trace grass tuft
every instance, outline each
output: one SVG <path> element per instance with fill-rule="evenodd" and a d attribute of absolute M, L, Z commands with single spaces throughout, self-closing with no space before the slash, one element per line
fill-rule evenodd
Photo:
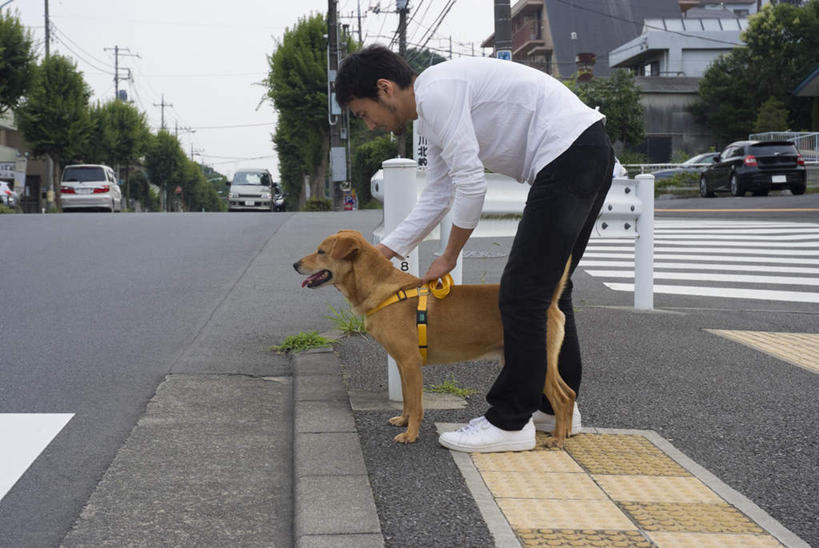
<path fill-rule="evenodd" d="M 271 350 L 280 354 L 287 353 L 296 353 L 318 348 L 329 346 L 335 341 L 319 335 L 316 331 L 306 333 L 301 333 L 286 337 L 282 344 L 272 346 Z"/>

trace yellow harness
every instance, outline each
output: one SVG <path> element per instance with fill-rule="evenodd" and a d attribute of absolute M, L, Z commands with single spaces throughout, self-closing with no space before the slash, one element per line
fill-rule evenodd
<path fill-rule="evenodd" d="M 438 299 L 443 299 L 450 293 L 451 287 L 454 283 L 450 274 L 446 274 L 444 277 L 437 281 L 428 282 L 426 285 L 410 290 L 400 290 L 366 313 L 367 317 L 388 306 L 409 298 L 418 297 L 418 303 L 416 313 L 416 322 L 418 333 L 418 343 L 419 351 L 422 357 L 423 364 L 427 364 L 427 321 L 428 295 L 431 294 Z"/>

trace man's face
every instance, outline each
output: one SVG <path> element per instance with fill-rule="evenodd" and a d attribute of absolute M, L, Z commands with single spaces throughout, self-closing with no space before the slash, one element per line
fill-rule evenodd
<path fill-rule="evenodd" d="M 348 106 L 353 115 L 362 119 L 370 130 L 374 130 L 378 129 L 392 132 L 397 135 L 401 135 L 405 131 L 407 120 L 401 116 L 396 98 L 379 93 L 379 98 L 375 100 L 368 98 L 355 98 L 349 101 Z"/>

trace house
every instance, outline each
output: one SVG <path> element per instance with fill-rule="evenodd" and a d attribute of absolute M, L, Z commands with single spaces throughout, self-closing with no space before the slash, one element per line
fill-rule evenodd
<path fill-rule="evenodd" d="M 610 74 L 608 52 L 620 45 L 639 36 L 645 19 L 658 18 L 680 18 L 681 14 L 679 0 L 565 0 L 518 0 L 511 8 L 512 56 L 514 61 L 532 66 L 556 77 L 569 78 L 579 70 L 587 75 L 606 76 Z M 482 43 L 482 47 L 494 47 L 494 33 Z"/>
<path fill-rule="evenodd" d="M 743 44 L 740 35 L 748 26 L 748 19 L 735 18 L 730 11 L 715 11 L 715 14 L 727 15 L 727 18 L 706 18 L 698 17 L 646 19 L 639 36 L 609 51 L 609 63 L 612 68 L 628 68 L 638 76 L 701 77 L 709 65 L 720 56 Z"/>
<path fill-rule="evenodd" d="M 41 182 L 46 180 L 47 169 L 45 161 L 29 158 L 30 152 L 15 124 L 11 110 L 0 114 L 0 179 L 8 182 L 17 192 L 20 196 L 20 205 L 24 212 L 39 212 L 45 204 L 44 187 L 41 193 Z"/>
<path fill-rule="evenodd" d="M 630 69 L 637 77 L 636 82 L 641 89 L 641 101 L 645 110 L 645 127 L 646 139 L 643 150 L 652 162 L 668 162 L 674 151 L 682 151 L 692 155 L 706 151 L 714 144 L 709 131 L 696 122 L 688 107 L 698 99 L 699 81 L 711 63 L 719 57 L 742 45 L 741 34 L 748 26 L 748 18 L 737 18 L 732 10 L 697 7 L 686 10 L 684 17 L 649 19 L 645 21 L 640 35 L 609 52 L 610 67 Z"/>

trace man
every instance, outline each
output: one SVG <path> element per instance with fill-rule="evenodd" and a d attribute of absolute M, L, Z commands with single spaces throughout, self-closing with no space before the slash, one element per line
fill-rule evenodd
<path fill-rule="evenodd" d="M 428 140 L 427 186 L 411 213 L 377 247 L 387 258 L 402 257 L 419 244 L 452 208 L 453 227 L 444 253 L 433 261 L 422 280 L 436 280 L 453 269 L 459 254 L 479 220 L 486 191 L 484 168 L 532 184 L 500 284 L 499 304 L 504 328 L 505 365 L 486 397 L 491 409 L 459 431 L 442 434 L 438 441 L 447 448 L 470 452 L 517 451 L 535 448 L 535 429 L 547 431 L 554 427 L 554 413 L 542 392 L 546 373 L 546 316 L 551 297 L 571 254 L 573 271 L 580 259 L 611 182 L 614 155 L 603 125 L 604 115 L 584 105 L 568 88 L 548 75 L 519 64 L 487 58 L 465 58 L 434 65 L 418 77 L 400 56 L 377 44 L 346 57 L 336 75 L 336 99 L 370 128 L 402 133 L 410 120 L 418 120 L 417 130 Z M 564 342 L 559 357 L 559 371 L 568 385 L 578 392 L 581 376 L 581 359 L 571 300 L 572 286 L 570 279 L 558 306 L 566 317 Z M 574 407 L 573 432 L 580 428 L 580 414 Z"/>

